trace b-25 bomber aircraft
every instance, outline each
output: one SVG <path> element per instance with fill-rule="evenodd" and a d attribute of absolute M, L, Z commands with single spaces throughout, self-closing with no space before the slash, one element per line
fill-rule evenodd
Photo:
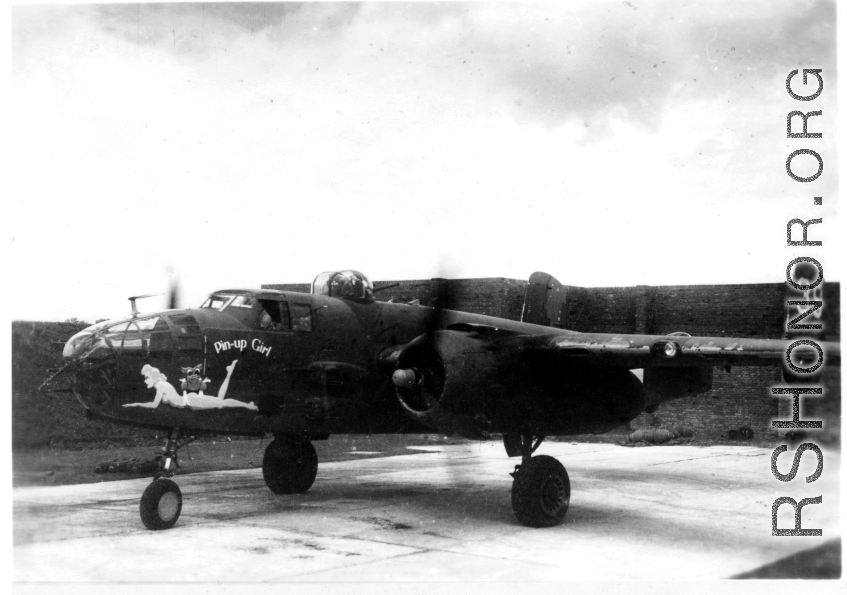
<path fill-rule="evenodd" d="M 319 464 L 312 442 L 333 434 L 444 433 L 480 440 L 501 433 L 508 457 L 522 457 L 513 473 L 512 506 L 518 521 L 532 527 L 554 526 L 563 520 L 570 501 L 570 480 L 562 463 L 547 455 L 532 456 L 545 437 L 607 432 L 668 400 L 700 394 L 711 388 L 713 366 L 777 365 L 787 357 L 797 365 L 840 364 L 838 343 L 819 343 L 826 356 L 803 344 L 786 356 L 788 341 L 738 338 L 579 333 L 549 326 L 546 298 L 561 285 L 549 275 L 535 272 L 529 282 L 521 322 L 437 308 L 375 301 L 372 282 L 355 270 L 324 272 L 314 280 L 309 294 L 272 290 L 225 290 L 213 292 L 199 308 L 139 314 L 133 298 L 132 317 L 102 322 L 77 333 L 65 344 L 63 375 L 90 416 L 111 421 L 165 429 L 169 432 L 159 471 L 141 497 L 140 514 L 145 527 L 156 530 L 174 527 L 182 508 L 182 494 L 173 479 L 179 449 L 201 432 L 275 437 L 264 453 L 262 471 L 267 486 L 277 494 L 305 493 L 313 484 Z M 632 371 L 643 369 L 643 380 Z"/>

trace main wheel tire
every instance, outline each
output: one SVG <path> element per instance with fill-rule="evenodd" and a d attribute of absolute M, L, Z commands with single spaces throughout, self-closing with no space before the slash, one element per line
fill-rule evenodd
<path fill-rule="evenodd" d="M 143 523 L 148 530 L 163 530 L 173 527 L 180 515 L 182 506 L 182 494 L 177 484 L 170 479 L 162 478 L 154 481 L 145 489 L 140 502 L 140 515 Z"/>
<path fill-rule="evenodd" d="M 263 459 L 262 469 L 264 479 L 267 485 L 274 493 L 282 494 L 305 493 L 312 485 L 317 474 L 318 462 L 317 453 L 309 440 L 274 440 L 267 446 Z"/>
<path fill-rule="evenodd" d="M 532 527 L 550 527 L 561 523 L 568 509 L 570 497 L 570 484 L 568 475 L 563 465 L 553 457 L 542 455 L 531 458 L 527 464 L 523 465 L 515 475 L 512 490 L 512 505 L 515 515 L 522 524 Z"/>

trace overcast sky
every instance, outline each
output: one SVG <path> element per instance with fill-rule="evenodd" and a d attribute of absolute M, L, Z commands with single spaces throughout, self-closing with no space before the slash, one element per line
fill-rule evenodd
<path fill-rule="evenodd" d="M 833 2 L 623 2 L 619 1 L 561 4 L 158 4 L 17 6 L 12 8 L 12 146 L 9 238 L 13 279 L 26 287 L 12 298 L 11 319 L 98 319 L 129 314 L 128 296 L 166 291 L 169 271 L 177 271 L 186 305 L 197 305 L 213 288 L 309 281 L 323 269 L 357 268 L 376 280 L 442 277 L 526 277 L 542 269 L 570 285 L 595 286 L 780 282 L 790 258 L 810 254 L 829 264 L 820 249 L 785 247 L 785 223 L 792 218 L 824 218 L 823 232 L 810 226 L 810 239 L 825 238 L 826 253 L 836 253 L 836 28 Z M 785 173 L 786 156 L 801 147 L 814 149 L 824 158 L 824 174 L 810 184 L 795 183 Z M 784 90 L 789 71 L 822 67 L 825 92 L 813 102 L 795 102 Z M 808 123 L 823 139 L 786 139 L 785 118 L 794 109 L 824 111 Z M 810 175 L 818 168 L 812 156 L 795 159 L 795 174 Z M 143 303 L 144 310 L 165 307 L 161 297 Z M 803 87 L 798 77 L 795 92 L 808 94 L 817 84 Z"/>

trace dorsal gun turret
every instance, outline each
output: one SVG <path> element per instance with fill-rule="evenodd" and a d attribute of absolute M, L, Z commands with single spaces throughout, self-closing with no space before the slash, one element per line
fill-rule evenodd
<path fill-rule="evenodd" d="M 354 270 L 343 270 L 341 271 L 326 271 L 318 275 L 312 283 L 311 294 L 316 295 L 325 295 L 330 297 L 341 298 L 360 303 L 372 303 L 374 299 L 372 282 L 362 273 Z"/>

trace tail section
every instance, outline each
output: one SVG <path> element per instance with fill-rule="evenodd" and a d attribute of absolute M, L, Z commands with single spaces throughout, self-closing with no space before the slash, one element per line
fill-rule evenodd
<path fill-rule="evenodd" d="M 547 326 L 563 327 L 562 321 L 564 317 L 563 309 L 565 304 L 566 290 L 553 276 L 543 272 L 534 272 L 530 277 L 526 292 L 521 318 L 521 322 Z"/>

